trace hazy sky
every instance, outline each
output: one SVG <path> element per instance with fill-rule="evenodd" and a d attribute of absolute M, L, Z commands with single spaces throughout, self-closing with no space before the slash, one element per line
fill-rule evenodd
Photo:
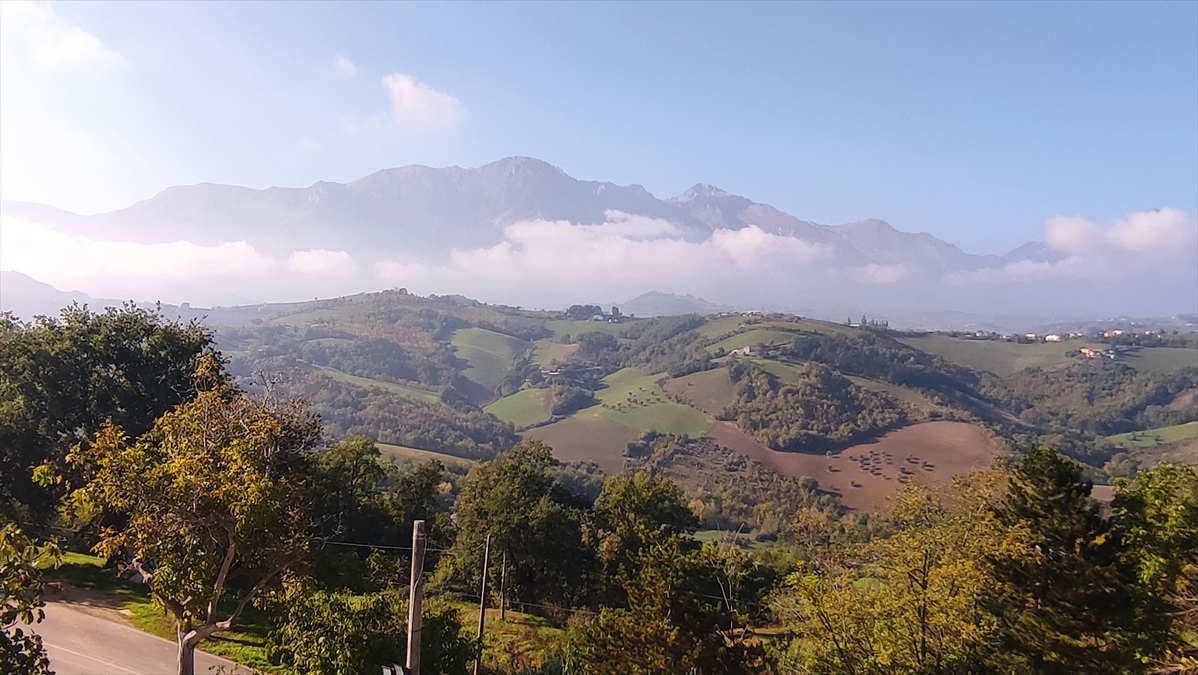
<path fill-rule="evenodd" d="M 87 214 L 119 208 L 178 183 L 215 182 L 261 187 L 351 180 L 380 169 L 412 163 L 475 166 L 509 155 L 538 156 L 578 178 L 641 184 L 661 198 L 703 181 L 825 224 L 879 216 L 902 230 L 925 230 L 977 253 L 1001 252 L 1043 235 L 1048 218 L 1073 215 L 1101 223 L 1158 207 L 1198 214 L 1198 2 L 1137 3 L 528 4 L 2 3 L 0 7 L 0 192 L 5 199 L 36 201 Z"/>

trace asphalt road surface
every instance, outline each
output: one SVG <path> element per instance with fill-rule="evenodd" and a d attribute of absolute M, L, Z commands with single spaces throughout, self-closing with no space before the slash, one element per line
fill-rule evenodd
<path fill-rule="evenodd" d="M 45 620 L 32 628 L 41 635 L 49 656 L 52 669 L 59 675 L 174 675 L 176 671 L 176 643 L 140 631 L 127 624 L 116 610 L 62 602 L 48 602 L 45 608 Z M 217 666 L 224 666 L 224 673 L 232 673 L 235 666 L 233 662 L 201 652 L 196 652 L 196 673 L 218 673 Z M 250 672 L 243 668 L 237 672 Z"/>

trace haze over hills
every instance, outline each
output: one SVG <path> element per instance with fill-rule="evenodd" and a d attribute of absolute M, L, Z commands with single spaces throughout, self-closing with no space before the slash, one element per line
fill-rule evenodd
<path fill-rule="evenodd" d="M 980 317 L 1007 314 L 1054 318 L 1119 314 L 1171 314 L 1193 310 L 1198 299 L 1198 237 L 1192 216 L 1169 209 L 1135 214 L 1108 227 L 1087 222 L 1049 223 L 1045 242 L 1030 242 L 1002 255 L 972 254 L 926 233 L 903 232 L 876 218 L 835 225 L 817 224 L 703 183 L 665 200 L 638 186 L 578 180 L 540 159 L 511 157 L 477 168 L 409 166 L 380 171 L 347 184 L 320 182 L 305 188 L 254 189 L 210 183 L 175 187 L 122 210 L 84 217 L 43 205 L 5 201 L 1 205 L 5 244 L 0 266 L 57 286 L 77 288 L 95 296 L 229 305 L 323 297 L 401 286 L 425 293 L 457 293 L 512 305 L 559 307 L 581 299 L 632 297 L 651 291 L 701 295 L 717 305 L 790 308 L 834 317 L 846 312 L 888 315 L 961 311 Z"/>

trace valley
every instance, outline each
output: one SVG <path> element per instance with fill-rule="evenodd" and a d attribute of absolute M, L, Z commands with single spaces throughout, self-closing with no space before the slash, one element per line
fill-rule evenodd
<path fill-rule="evenodd" d="M 1020 452 L 1030 442 L 1052 443 L 1087 464 L 1100 483 L 1163 459 L 1198 462 L 1186 436 L 1198 416 L 1192 394 L 1198 377 L 1198 347 L 1184 335 L 1177 346 L 1111 346 L 1100 338 L 1024 344 L 996 339 L 966 339 L 950 334 L 902 334 L 880 326 L 837 324 L 784 314 L 737 313 L 645 319 L 589 316 L 598 308 L 582 305 L 565 312 L 537 312 L 453 298 L 423 297 L 392 291 L 301 305 L 250 326 L 220 329 L 219 338 L 235 372 L 249 383 L 257 372 L 280 377 L 288 391 L 303 394 L 320 381 L 336 381 L 345 390 L 330 399 L 325 388 L 313 401 L 336 433 L 361 433 L 404 450 L 384 454 L 415 459 L 428 452 L 469 461 L 490 458 L 519 438 L 544 441 L 562 462 L 594 465 L 609 475 L 628 469 L 630 445 L 652 433 L 709 440 L 789 478 L 810 478 L 847 509 L 876 512 L 907 481 L 942 481 Z M 386 411 L 420 403 L 422 432 Z M 1062 427 L 1063 415 L 1092 417 L 1094 432 Z M 1075 394 L 1074 379 L 1107 388 L 1109 395 Z M 1119 359 L 1085 359 L 1081 350 L 1119 350 Z M 370 391 L 369 404 L 347 412 L 336 400 L 362 400 L 361 391 Z M 1145 425 L 1157 419 L 1178 421 L 1160 434 Z M 1129 427 L 1138 429 L 1115 436 L 1101 430 Z M 1065 377 L 1035 378 L 1040 371 L 1059 372 Z"/>

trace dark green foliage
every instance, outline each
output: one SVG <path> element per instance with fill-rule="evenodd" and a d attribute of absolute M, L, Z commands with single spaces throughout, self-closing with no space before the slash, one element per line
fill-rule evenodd
<path fill-rule="evenodd" d="M 565 312 L 566 316 L 572 319 L 579 320 L 587 320 L 597 315 L 603 315 L 604 313 L 601 307 L 597 305 L 582 305 L 576 304 L 570 306 Z"/>
<path fill-rule="evenodd" d="M 1198 410 L 1169 410 L 1165 408 L 1180 391 L 1198 386 L 1198 368 L 1192 368 L 1168 375 L 1139 371 L 1123 363 L 1091 359 L 1050 371 L 1036 368 L 1025 369 L 1001 381 L 988 381 L 982 392 L 1002 404 L 1025 422 L 1052 433 L 1068 431 L 1105 436 L 1143 429 L 1147 426 L 1164 426 L 1198 419 Z"/>
<path fill-rule="evenodd" d="M 770 447 L 780 450 L 802 452 L 820 452 L 867 438 L 899 425 L 906 420 L 906 415 L 896 403 L 885 395 L 858 387 L 825 366 L 811 362 L 805 366 L 797 383 L 785 384 L 759 366 L 734 360 L 728 367 L 735 385 L 735 400 L 722 414 L 722 418 L 735 421 L 739 427 Z"/>
<path fill-rule="evenodd" d="M 374 439 L 380 442 L 409 446 L 469 458 L 487 458 L 514 445 L 517 440 L 513 427 L 475 408 L 455 409 L 446 405 L 417 401 L 376 388 L 365 388 L 344 383 L 322 375 L 311 375 L 300 379 L 280 381 L 276 386 L 284 394 L 306 400 L 321 417 L 328 435 L 334 438 L 358 435 Z"/>
<path fill-rule="evenodd" d="M 1033 556 L 994 560 L 998 581 L 995 605 L 1003 636 L 1002 652 L 1023 659 L 1032 673 L 1121 673 L 1137 669 L 1137 654 L 1147 646 L 1151 632 L 1161 630 L 1136 610 L 1146 600 L 1120 559 L 1120 540 L 1090 498 L 1091 483 L 1082 480 L 1080 466 L 1043 446 L 1033 447 L 1016 470 L 999 515 L 1004 525 L 1028 529 Z"/>
<path fill-rule="evenodd" d="M 459 527 L 452 553 L 443 563 L 447 577 L 467 588 L 477 588 L 483 565 L 485 536 L 491 535 L 492 561 L 498 560 L 505 550 L 508 556 L 507 595 L 513 602 L 568 606 L 585 599 L 590 591 L 590 577 L 595 567 L 595 554 L 584 542 L 583 533 L 587 517 L 587 502 L 556 483 L 549 470 L 557 464 L 548 447 L 536 440 L 520 444 L 496 460 L 473 467 L 455 505 Z"/>
<path fill-rule="evenodd" d="M 864 332 L 853 335 L 841 334 L 799 333 L 791 345 L 782 349 L 782 355 L 796 361 L 813 361 L 827 365 L 845 374 L 883 380 L 902 386 L 946 393 L 969 391 L 977 385 L 977 376 L 967 369 L 955 366 L 939 358 L 903 344 L 883 334 L 875 332 Z"/>
<path fill-rule="evenodd" d="M 128 306 L 96 313 L 79 306 L 68 307 L 58 318 L 40 317 L 29 323 L 16 322 L 9 314 L 0 315 L 0 515 L 31 527 L 42 527 L 54 516 L 56 499 L 61 496 L 64 484 L 50 484 L 48 490 L 33 484 L 30 471 L 35 466 L 48 462 L 61 472 L 65 469 L 63 460 L 73 444 L 86 443 L 107 419 L 136 436 L 148 430 L 159 415 L 194 395 L 192 371 L 196 356 L 212 350 L 212 333 L 197 323 L 182 324 L 169 322 L 155 312 Z"/>
<path fill-rule="evenodd" d="M 567 415 L 575 411 L 593 404 L 595 400 L 592 392 L 577 386 L 555 384 L 550 386 L 550 411 L 552 415 Z"/>
<path fill-rule="evenodd" d="M 382 665 L 404 664 L 406 660 L 407 597 L 398 591 L 388 591 L 357 596 L 307 588 L 292 583 L 285 596 L 275 602 L 279 615 L 287 617 L 268 637 L 268 651 L 273 660 L 295 675 L 340 675 L 344 673 L 376 673 Z M 421 647 L 421 672 L 442 675 L 464 675 L 468 664 L 477 652 L 477 643 L 469 635 L 453 608 L 426 605 L 422 616 Z"/>
<path fill-rule="evenodd" d="M 57 550 L 51 546 L 36 546 L 15 524 L 9 523 L 0 528 L 0 672 L 27 675 L 51 675 L 49 662 L 40 636 L 34 632 L 33 625 L 44 619 L 43 582 L 38 563 L 57 559 Z"/>

